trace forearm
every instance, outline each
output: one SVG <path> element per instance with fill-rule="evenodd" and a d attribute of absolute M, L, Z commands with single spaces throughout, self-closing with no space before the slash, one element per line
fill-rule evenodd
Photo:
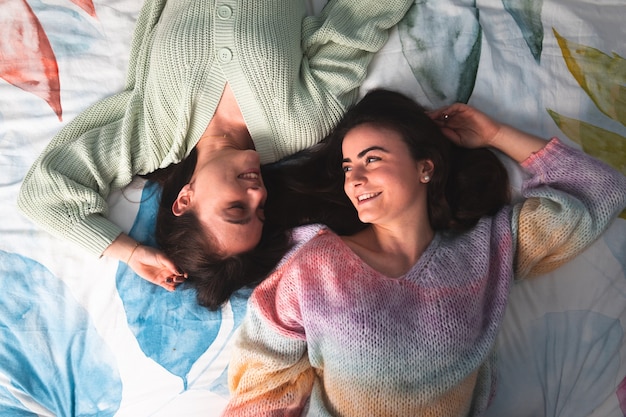
<path fill-rule="evenodd" d="M 128 263 L 136 250 L 140 243 L 124 233 L 121 233 L 105 250 L 102 255 L 123 262 Z"/>
<path fill-rule="evenodd" d="M 505 154 L 519 163 L 521 163 L 533 154 L 539 151 L 545 147 L 548 141 L 505 124 L 502 124 L 500 129 L 489 145 Z"/>
<path fill-rule="evenodd" d="M 307 65 L 303 66 L 311 73 L 315 85 L 308 87 L 313 91 L 320 90 L 330 92 L 344 109 L 352 105 L 358 94 L 358 89 L 366 77 L 368 67 L 375 53 L 383 47 L 389 36 L 390 29 L 400 21 L 413 3 L 413 0 L 392 0 L 383 2 L 376 0 L 333 0 L 328 2 L 319 16 L 309 16 L 304 19 L 302 29 L 302 45 Z"/>
<path fill-rule="evenodd" d="M 35 162 L 27 174 L 22 184 L 18 198 L 18 206 L 22 212 L 39 225 L 56 236 L 76 243 L 95 255 L 99 256 L 123 230 L 105 217 L 108 210 L 107 198 L 111 190 L 122 187 L 131 182 L 134 173 L 131 169 L 143 168 L 129 157 L 137 150 L 132 145 L 140 140 L 125 136 L 120 121 L 124 115 L 124 106 L 130 95 L 124 92 L 100 101 L 79 115 L 57 134 Z"/>

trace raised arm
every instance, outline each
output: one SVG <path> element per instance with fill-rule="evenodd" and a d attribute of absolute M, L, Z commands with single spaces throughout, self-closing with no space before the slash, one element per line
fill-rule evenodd
<path fill-rule="evenodd" d="M 546 140 L 522 131 L 508 125 L 497 122 L 473 107 L 460 103 L 453 104 L 430 113 L 431 118 L 437 122 L 446 136 L 458 145 L 469 148 L 490 147 L 497 149 L 517 162 L 521 163 L 533 154 L 541 149 L 547 144 Z"/>
<path fill-rule="evenodd" d="M 137 21 L 131 54 L 130 68 L 125 91 L 106 98 L 91 106 L 64 127 L 52 140 L 28 172 L 22 184 L 17 205 L 23 213 L 39 225 L 57 237 L 74 242 L 96 256 L 103 255 L 128 263 L 132 269 L 146 280 L 170 290 L 175 288 L 176 282 L 167 282 L 170 277 L 173 281 L 181 278 L 172 262 L 156 249 L 138 245 L 134 240 L 122 233 L 122 229 L 107 218 L 109 208 L 106 199 L 112 190 L 122 188 L 131 182 L 134 175 L 154 171 L 159 165 L 155 150 L 167 152 L 168 145 L 156 142 L 155 135 L 146 134 L 141 119 L 143 97 L 136 88 L 135 79 L 142 80 L 142 73 L 148 66 L 144 64 L 148 54 L 147 45 L 151 45 L 149 37 L 166 1 L 146 2 Z"/>
<path fill-rule="evenodd" d="M 383 47 L 389 36 L 389 30 L 400 21 L 415 0 L 330 0 L 319 15 L 306 17 L 303 22 L 302 33 L 302 42 L 305 59 L 302 68 L 304 72 L 303 81 L 312 95 L 327 93 L 331 95 L 336 103 L 340 107 L 338 117 L 356 100 L 359 88 L 365 79 L 368 67 L 375 53 Z"/>
<path fill-rule="evenodd" d="M 580 151 L 562 144 L 557 138 L 549 142 L 493 120 L 479 111 L 463 104 L 456 104 L 430 113 L 431 117 L 441 126 L 446 136 L 459 145 L 471 148 L 489 146 L 500 150 L 519 163 L 527 175 L 522 187 L 523 201 L 513 207 L 511 222 L 515 252 L 515 269 L 517 278 L 529 277 L 549 272 L 575 257 L 604 232 L 610 223 L 626 207 L 626 177 L 602 162 Z"/>

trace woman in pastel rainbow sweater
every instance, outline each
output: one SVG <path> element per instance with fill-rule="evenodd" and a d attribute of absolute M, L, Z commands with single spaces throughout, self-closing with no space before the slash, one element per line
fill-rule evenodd
<path fill-rule="evenodd" d="M 246 416 L 475 416 L 483 413 L 495 388 L 494 343 L 504 312 L 512 279 L 528 278 L 556 268 L 588 247 L 626 205 L 626 177 L 602 163 L 553 139 L 549 142 L 494 121 L 468 105 L 456 104 L 427 115 L 418 105 L 400 94 L 377 90 L 369 94 L 346 115 L 321 152 L 338 155 L 345 174 L 344 189 L 365 227 L 353 235 L 339 236 L 323 226 L 304 226 L 294 232 L 295 245 L 287 259 L 253 293 L 229 368 L 229 382 L 233 395 L 225 415 Z M 480 172 L 481 165 L 471 164 L 474 152 L 486 147 L 496 148 L 520 163 L 527 174 L 523 187 L 524 201 L 502 206 L 491 214 L 469 221 L 468 210 L 458 211 L 447 183 L 458 182 L 463 172 L 482 179 L 465 191 L 481 200 L 493 192 L 477 188 L 482 180 L 494 177 Z"/>

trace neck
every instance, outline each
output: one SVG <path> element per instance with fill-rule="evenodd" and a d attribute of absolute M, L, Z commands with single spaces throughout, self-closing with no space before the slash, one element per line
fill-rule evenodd
<path fill-rule="evenodd" d="M 213 116 L 210 122 L 203 133 L 197 145 L 199 153 L 202 150 L 220 149 L 226 147 L 231 147 L 242 150 L 249 149 L 254 149 L 254 144 L 242 114 L 229 84 L 227 84 Z"/>
<path fill-rule="evenodd" d="M 391 227 L 380 225 L 371 225 L 357 234 L 342 238 L 351 249 L 366 263 L 378 271 L 390 277 L 398 277 L 404 275 L 415 265 L 434 237 L 434 232 L 427 221 L 413 224 L 404 224 L 397 227 Z"/>
<path fill-rule="evenodd" d="M 404 224 L 400 227 L 393 228 L 381 225 L 372 225 L 369 227 L 371 235 L 371 242 L 377 250 L 390 256 L 395 256 L 406 259 L 406 262 L 411 265 L 415 264 L 434 237 L 434 232 L 428 223 L 419 223 L 412 225 Z"/>

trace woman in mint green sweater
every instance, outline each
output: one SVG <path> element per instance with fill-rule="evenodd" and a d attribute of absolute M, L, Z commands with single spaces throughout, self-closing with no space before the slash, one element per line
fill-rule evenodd
<path fill-rule="evenodd" d="M 373 54 L 384 45 L 390 28 L 400 20 L 413 0 L 331 0 L 318 16 L 306 16 L 304 1 L 209 0 L 183 1 L 154 0 L 145 2 L 136 24 L 125 90 L 93 105 L 65 127 L 54 138 L 25 177 L 17 205 L 29 217 L 55 235 L 75 242 L 91 252 L 124 261 L 142 277 L 171 291 L 182 280 L 218 267 L 253 280 L 262 276 L 273 266 L 270 261 L 264 270 L 252 271 L 237 267 L 247 263 L 241 258 L 257 251 L 263 227 L 263 205 L 267 195 L 260 173 L 260 164 L 272 162 L 319 142 L 355 100 Z M 156 234 L 162 251 L 137 243 L 107 218 L 107 197 L 112 190 L 127 186 L 135 175 L 145 175 L 178 163 L 167 174 Z M 186 238 L 168 237 L 172 231 Z M 216 302 L 206 301 L 210 307 L 217 307 Z M 258 252 L 256 258 L 268 258 Z"/>

